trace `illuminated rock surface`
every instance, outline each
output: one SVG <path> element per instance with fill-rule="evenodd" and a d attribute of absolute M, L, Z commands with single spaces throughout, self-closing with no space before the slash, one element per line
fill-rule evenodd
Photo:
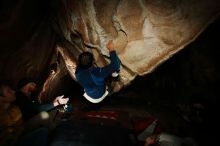
<path fill-rule="evenodd" d="M 128 84 L 138 75 L 144 75 L 153 71 L 158 65 L 166 60 L 190 43 L 212 22 L 219 16 L 220 8 L 220 4 L 219 0 L 190 0 L 192 1 L 178 0 L 175 1 L 169 0 L 164 1 L 160 0 L 114 0 L 108 1 L 102 0 L 80 1 L 76 0 L 60 1 L 55 1 L 52 3 L 41 1 L 28 2 L 27 0 L 21 0 L 16 3 L 11 4 L 8 2 L 4 2 L 8 9 L 2 9 L 2 19 L 0 24 L 1 36 L 1 61 L 0 65 L 1 71 L 1 78 L 7 78 L 16 81 L 23 77 L 31 77 L 39 79 L 46 79 L 49 65 L 59 60 L 58 70 L 67 68 L 68 72 L 64 71 L 58 76 L 56 82 L 50 75 L 44 88 L 45 95 L 50 85 L 52 89 L 58 84 L 60 79 L 68 73 L 74 80 L 74 75 L 76 60 L 79 54 L 85 50 L 90 51 L 95 55 L 97 65 L 102 66 L 106 64 L 109 60 L 104 56 L 108 56 L 108 52 L 105 46 L 110 39 L 113 39 L 115 43 L 115 48 L 122 62 L 122 65 L 120 74 L 121 80 L 115 83 L 115 91 Z"/>

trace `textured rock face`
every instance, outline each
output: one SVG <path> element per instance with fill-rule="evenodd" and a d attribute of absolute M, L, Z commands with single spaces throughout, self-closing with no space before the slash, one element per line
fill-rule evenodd
<path fill-rule="evenodd" d="M 74 73 L 76 66 L 76 61 L 79 54 L 84 51 L 89 51 L 93 53 L 98 66 L 103 66 L 109 62 L 108 57 L 109 53 L 105 46 L 108 41 L 113 39 L 115 44 L 115 48 L 122 62 L 120 75 L 122 80 L 115 82 L 115 91 L 130 83 L 137 75 L 144 75 L 151 72 L 161 63 L 183 48 L 192 41 L 212 22 L 219 16 L 220 10 L 220 4 L 219 0 L 142 0 L 65 0 L 53 0 L 52 2 L 43 0 L 20 0 L 16 3 L 12 3 L 5 0 L 5 5 L 1 5 L 0 20 L 0 79 L 8 78 L 16 82 L 23 77 L 32 77 L 38 79 L 46 78 L 45 74 L 48 69 L 49 64 L 56 63 L 57 65 L 56 71 L 52 71 L 44 84 L 43 90 L 40 95 L 43 97 L 55 95 L 59 84 L 61 86 L 61 80 L 69 73 L 72 78 L 75 79 Z M 53 33 L 54 29 L 60 39 L 56 39 L 56 35 Z"/>
<path fill-rule="evenodd" d="M 130 82 L 137 75 L 144 75 L 150 72 L 154 69 L 161 63 L 183 48 L 192 41 L 214 20 L 219 16 L 220 8 L 220 4 L 219 0 L 212 0 L 208 1 L 204 0 L 175 0 L 177 1 L 169 0 L 112 0 L 110 1 L 100 0 L 80 1 L 74 0 L 60 2 L 57 11 L 58 13 L 54 25 L 57 31 L 62 36 L 72 45 L 68 47 L 64 41 L 59 49 L 61 48 L 72 51 L 74 55 L 72 58 L 68 58 L 69 54 L 61 51 L 62 56 L 66 59 L 67 69 L 74 79 L 75 60 L 79 53 L 86 50 L 92 52 L 95 56 L 97 64 L 100 66 L 104 65 L 109 60 L 104 57 L 109 55 L 105 45 L 110 39 L 114 40 L 116 50 L 122 62 L 121 74 L 121 81 L 116 83 L 115 90 L 119 89 Z"/>

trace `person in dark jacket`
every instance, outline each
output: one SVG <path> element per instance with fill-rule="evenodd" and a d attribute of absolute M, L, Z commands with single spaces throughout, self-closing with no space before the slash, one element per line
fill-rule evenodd
<path fill-rule="evenodd" d="M 106 46 L 110 53 L 110 57 L 111 63 L 106 66 L 102 67 L 97 67 L 93 66 L 94 60 L 93 54 L 89 52 L 84 52 L 80 55 L 78 59 L 78 63 L 75 75 L 77 80 L 82 87 L 83 87 L 85 92 L 83 96 L 89 101 L 93 103 L 98 103 L 102 101 L 109 93 L 107 89 L 106 83 L 106 79 L 114 73 L 119 72 L 120 66 L 120 60 L 117 55 L 115 50 L 114 49 L 114 45 L 112 40 L 111 39 Z"/>
<path fill-rule="evenodd" d="M 53 99 L 53 102 L 45 104 L 40 104 L 37 102 L 33 100 L 32 93 L 36 91 L 37 90 L 37 86 L 35 82 L 30 79 L 25 78 L 20 80 L 17 86 L 18 90 L 16 92 L 16 99 L 14 103 L 15 104 L 20 107 L 23 116 L 23 120 L 26 121 L 30 119 L 41 112 L 46 111 L 48 111 L 54 108 L 59 105 L 63 105 L 67 103 L 69 99 L 70 98 L 62 98 L 64 97 L 63 95 L 61 96 L 56 97 L 54 101 Z"/>
<path fill-rule="evenodd" d="M 18 106 L 14 105 L 12 102 L 16 100 L 15 91 L 9 86 L 8 82 L 2 81 L 0 81 L 0 145 L 3 146 L 46 146 L 48 143 L 48 136 L 49 132 L 47 127 L 42 127 L 35 129 L 32 131 L 26 131 L 25 126 L 26 123 L 23 122 L 22 114 L 21 111 Z"/>

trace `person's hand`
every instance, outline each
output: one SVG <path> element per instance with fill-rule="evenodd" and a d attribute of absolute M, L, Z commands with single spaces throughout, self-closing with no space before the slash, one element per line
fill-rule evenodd
<path fill-rule="evenodd" d="M 110 40 L 107 44 L 106 46 L 109 51 L 113 51 L 114 49 L 114 45 L 113 40 Z"/>
<path fill-rule="evenodd" d="M 146 138 L 144 146 L 148 146 L 156 143 L 156 136 L 154 135 L 152 136 L 150 136 Z"/>
<path fill-rule="evenodd" d="M 69 98 L 64 98 L 63 99 L 64 95 L 63 95 L 56 97 L 56 98 L 53 102 L 54 106 L 62 105 L 67 103 L 69 100 Z"/>

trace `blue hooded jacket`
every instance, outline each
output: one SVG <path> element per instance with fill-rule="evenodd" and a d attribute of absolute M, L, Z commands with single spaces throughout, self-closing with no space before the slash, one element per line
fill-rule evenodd
<path fill-rule="evenodd" d="M 110 57 L 111 63 L 108 65 L 104 67 L 95 67 L 93 66 L 89 68 L 83 68 L 79 66 L 77 66 L 76 73 L 75 72 L 76 78 L 77 80 L 84 89 L 84 90 L 86 93 L 86 94 L 95 99 L 102 97 L 106 90 L 106 86 L 105 79 L 110 76 L 111 76 L 112 73 L 116 71 L 119 71 L 120 67 L 120 60 L 117 55 L 115 51 L 111 51 L 110 53 Z"/>

